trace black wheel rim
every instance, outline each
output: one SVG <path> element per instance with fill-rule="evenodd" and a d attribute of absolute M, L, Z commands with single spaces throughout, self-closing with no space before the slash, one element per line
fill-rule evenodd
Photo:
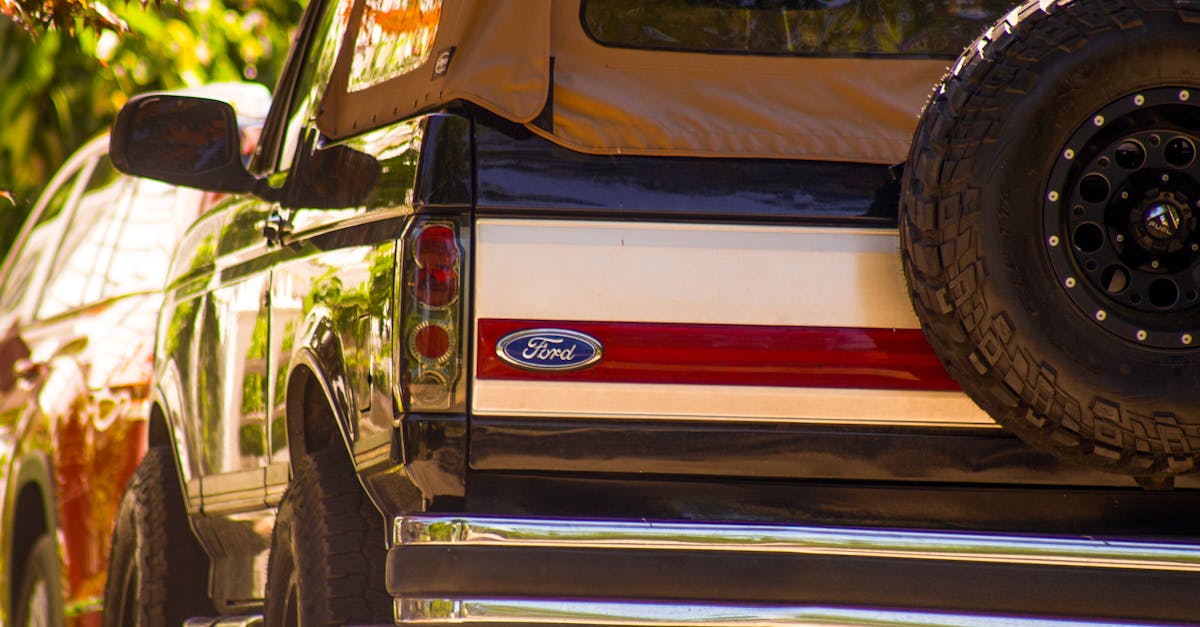
<path fill-rule="evenodd" d="M 1049 178 L 1043 202 L 1044 239 L 1057 280 L 1071 301 L 1095 324 L 1133 343 L 1164 348 L 1190 348 L 1200 343 L 1200 225 L 1200 88 L 1175 86 L 1143 90 L 1121 98 L 1096 111 L 1061 148 Z"/>

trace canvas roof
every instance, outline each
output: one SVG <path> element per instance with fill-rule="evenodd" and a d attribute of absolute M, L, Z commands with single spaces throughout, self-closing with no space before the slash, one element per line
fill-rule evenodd
<path fill-rule="evenodd" d="M 921 108 L 948 67 L 947 59 L 794 57 L 645 50 L 604 46 L 589 37 L 581 23 L 580 0 L 443 0 L 441 19 L 428 61 L 410 72 L 355 92 L 347 87 L 354 45 L 343 45 L 318 120 L 322 132 L 337 140 L 461 100 L 472 102 L 566 147 L 589 153 L 610 154 L 777 158 L 893 163 L 904 161 Z M 357 25 L 365 0 L 356 0 L 350 22 Z M 452 51 L 444 72 L 436 71 L 437 59 Z"/>

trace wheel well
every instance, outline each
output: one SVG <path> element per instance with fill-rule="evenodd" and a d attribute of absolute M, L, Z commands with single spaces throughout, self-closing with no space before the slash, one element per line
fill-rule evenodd
<path fill-rule="evenodd" d="M 29 482 L 21 488 L 13 515 L 14 526 L 12 537 L 12 551 L 9 582 L 8 607 L 11 612 L 16 606 L 16 598 L 19 593 L 22 575 L 31 553 L 32 547 L 38 538 L 49 531 L 46 514 L 47 510 L 44 495 L 37 483 Z"/>
<path fill-rule="evenodd" d="M 336 418 L 324 391 L 315 374 L 308 367 L 299 367 L 292 374 L 288 381 L 286 406 L 287 430 L 290 453 L 293 459 L 300 454 L 310 454 L 323 450 L 332 444 L 337 436 Z"/>
<path fill-rule="evenodd" d="M 163 446 L 172 446 L 165 414 L 156 402 L 151 409 L 148 427 L 148 447 Z"/>

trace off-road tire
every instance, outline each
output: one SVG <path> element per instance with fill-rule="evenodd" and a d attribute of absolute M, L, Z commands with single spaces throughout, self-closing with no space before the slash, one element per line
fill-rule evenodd
<path fill-rule="evenodd" d="M 292 465 L 293 478 L 286 492 L 275 523 L 268 569 L 266 626 L 273 627 L 340 625 L 358 623 L 391 623 L 393 618 L 392 601 L 386 590 L 385 522 L 359 485 L 346 452 L 336 445 L 313 454 L 297 456 Z"/>
<path fill-rule="evenodd" d="M 1070 461 L 1153 480 L 1194 470 L 1200 445 L 1200 349 L 1191 347 L 1189 324 L 1200 330 L 1200 306 L 1156 315 L 1152 307 L 1112 306 L 1113 318 L 1101 307 L 1092 310 L 1080 304 L 1114 299 L 1068 267 L 1067 242 L 1045 233 L 1057 201 L 1066 202 L 1071 191 L 1047 188 L 1055 168 L 1075 167 L 1070 143 L 1091 127 L 1113 122 L 1096 114 L 1111 103 L 1145 103 L 1144 94 L 1163 92 L 1182 101 L 1200 84 L 1200 13 L 1168 0 L 1036 0 L 1022 4 L 966 50 L 928 102 L 919 122 L 905 170 L 900 217 L 904 269 L 916 312 L 937 354 L 968 395 L 1001 424 L 1030 443 Z M 1138 325 L 1144 323 L 1168 329 L 1152 336 Z"/>
<path fill-rule="evenodd" d="M 18 627 L 60 627 L 65 624 L 63 599 L 60 563 L 53 538 L 47 535 L 42 535 L 35 541 L 22 574 L 14 614 L 16 618 L 15 623 Z"/>
<path fill-rule="evenodd" d="M 107 627 L 176 627 L 189 617 L 210 616 L 217 614 L 208 596 L 209 560 L 189 527 L 184 501 L 170 449 L 161 446 L 150 448 L 126 488 L 117 517 L 106 584 L 103 623 Z"/>

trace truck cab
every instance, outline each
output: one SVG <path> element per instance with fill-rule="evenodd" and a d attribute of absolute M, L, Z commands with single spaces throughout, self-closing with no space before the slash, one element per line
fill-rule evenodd
<path fill-rule="evenodd" d="M 183 496 L 162 523 L 133 514 L 153 506 L 148 494 L 129 499 L 124 538 L 170 537 L 163 563 L 132 554 L 106 606 L 214 625 L 261 617 L 268 625 L 370 623 L 727 624 L 735 618 L 773 624 L 1030 623 L 1046 620 L 1183 622 L 1200 614 L 1189 593 L 1200 569 L 1190 513 L 1200 504 L 1184 445 L 1194 429 L 1181 409 L 1142 410 L 1136 395 L 1082 403 L 1090 416 L 1151 416 L 1164 437 L 1108 438 L 1101 425 L 1059 445 L 1080 403 L 1047 404 L 989 350 L 998 341 L 1024 356 L 1027 324 L 1008 310 L 986 320 L 1010 333 L 960 349 L 981 321 L 945 322 L 971 294 L 966 278 L 916 277 L 958 250 L 927 243 L 933 235 L 958 233 L 945 200 L 929 217 L 908 211 L 936 181 L 958 182 L 954 169 L 921 151 L 918 121 L 950 79 L 1012 47 L 1015 34 L 1057 23 L 1057 12 L 1036 3 L 914 3 L 876 15 L 867 3 L 669 2 L 647 7 L 618 0 L 525 0 L 502 3 L 314 0 L 306 13 L 250 167 L 234 157 L 230 110 L 220 101 L 165 95 L 142 96 L 125 106 L 113 130 L 114 162 L 125 171 L 232 195 L 194 224 L 176 252 L 158 325 L 151 448 L 169 462 L 144 475 L 147 486 L 177 481 Z M 1188 104 L 1162 103 L 1162 116 L 1129 120 L 1189 138 Z M 219 616 L 178 615 L 168 596 L 181 591 L 211 599 Z M 1178 383 L 1191 375 L 1190 348 L 1155 349 Z M 1062 395 L 1089 371 L 1047 358 L 1030 360 L 1054 372 Z M 208 561 L 205 578 L 168 567 L 182 544 Z M 1077 325 L 1099 345 L 1139 346 L 1083 319 Z M 1078 150 L 1098 155 L 1120 143 L 1106 135 Z"/>

